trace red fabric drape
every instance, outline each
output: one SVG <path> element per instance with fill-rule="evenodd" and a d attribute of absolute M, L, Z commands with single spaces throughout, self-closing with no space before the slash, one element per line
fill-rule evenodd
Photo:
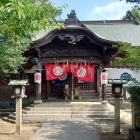
<path fill-rule="evenodd" d="M 59 78 L 63 76 L 70 71 L 70 65 L 68 64 L 47 64 L 45 65 L 46 75 L 46 80 L 51 80 Z"/>
<path fill-rule="evenodd" d="M 94 82 L 94 65 L 90 66 L 92 65 L 86 64 L 80 64 L 80 65 L 73 63 L 75 64 L 71 63 L 67 63 L 69 64 L 47 64 L 45 65 L 46 75 L 46 80 L 51 80 L 59 78 L 63 76 L 70 71 L 71 71 L 73 75 L 77 78 L 82 81 L 90 82 Z"/>
<path fill-rule="evenodd" d="M 82 81 L 89 82 L 94 82 L 94 66 L 92 65 L 93 66 L 83 64 L 77 65 L 78 64 L 73 64 L 73 69 L 72 74 L 77 78 Z"/>

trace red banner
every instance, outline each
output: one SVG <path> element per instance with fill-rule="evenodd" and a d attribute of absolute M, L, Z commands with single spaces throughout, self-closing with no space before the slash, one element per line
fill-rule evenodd
<path fill-rule="evenodd" d="M 94 82 L 94 67 L 92 64 L 92 66 L 88 64 L 85 65 L 85 64 L 76 65 L 78 64 L 73 64 L 73 68 L 72 73 L 76 78 L 82 81 L 89 82 Z"/>
<path fill-rule="evenodd" d="M 70 68 L 70 64 L 47 64 L 45 65 L 46 75 L 46 80 L 51 80 L 59 78 L 63 76 L 67 73 L 69 72 L 71 67 Z"/>
<path fill-rule="evenodd" d="M 70 71 L 71 71 L 74 76 L 78 79 L 82 81 L 90 82 L 94 82 L 94 65 L 84 64 L 79 64 L 81 65 L 74 63 L 75 64 L 71 63 L 67 63 L 69 64 L 47 64 L 45 65 L 46 75 L 46 80 L 51 80 L 59 78 L 63 76 Z"/>

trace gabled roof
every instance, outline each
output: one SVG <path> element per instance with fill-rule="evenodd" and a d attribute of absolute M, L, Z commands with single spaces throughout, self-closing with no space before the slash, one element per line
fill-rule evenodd
<path fill-rule="evenodd" d="M 103 39 L 109 40 L 112 41 L 121 41 L 130 43 L 135 46 L 140 46 L 140 26 L 133 21 L 118 20 L 114 20 L 114 21 L 83 21 L 82 23 L 90 30 L 99 37 Z"/>
<path fill-rule="evenodd" d="M 140 26 L 133 21 L 125 20 L 110 20 L 104 21 L 106 20 L 100 21 L 80 21 L 77 19 L 75 11 L 73 10 L 68 17 L 69 18 L 64 21 L 65 25 L 65 30 L 70 29 L 74 30 L 73 31 L 79 28 L 79 29 L 83 29 L 84 32 L 86 30 L 90 32 L 88 33 L 94 34 L 92 35 L 100 40 L 104 40 L 102 41 L 107 42 L 113 44 L 119 41 L 127 42 L 132 44 L 134 46 L 140 46 Z M 34 40 L 33 45 L 37 40 L 41 40 L 49 34 L 51 34 L 53 30 L 47 30 L 45 31 L 43 30 L 36 34 L 36 40 Z M 54 31 L 56 30 L 55 28 Z"/>

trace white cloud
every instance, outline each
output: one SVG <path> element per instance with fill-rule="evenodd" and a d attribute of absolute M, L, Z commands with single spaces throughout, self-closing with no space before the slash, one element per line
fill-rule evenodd
<path fill-rule="evenodd" d="M 87 20 L 117 20 L 122 19 L 122 18 L 125 14 L 127 10 L 130 10 L 133 5 L 125 2 L 126 1 L 120 1 L 116 2 L 113 2 L 101 7 L 97 6 L 95 7 L 91 10 L 90 11 L 87 17 Z"/>

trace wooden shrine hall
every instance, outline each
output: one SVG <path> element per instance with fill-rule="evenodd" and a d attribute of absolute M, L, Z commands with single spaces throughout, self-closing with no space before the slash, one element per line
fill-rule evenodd
<path fill-rule="evenodd" d="M 31 57 L 30 61 L 22 66 L 23 71 L 19 78 L 25 79 L 29 79 L 29 83 L 30 85 L 26 87 L 26 93 L 28 98 L 28 102 L 36 101 L 37 102 L 41 102 L 45 99 L 54 98 L 64 99 L 66 98 L 70 99 L 73 94 L 74 99 L 78 99 L 80 95 L 83 99 L 93 99 L 99 97 L 100 92 L 101 80 L 100 82 L 101 67 L 105 67 L 109 65 L 110 61 L 112 61 L 112 57 L 116 54 L 117 50 L 111 46 L 120 41 L 128 42 L 134 45 L 140 45 L 140 38 L 134 39 L 134 34 L 140 34 L 140 27 L 133 21 L 114 20 L 110 21 L 81 21 L 78 19 L 74 10 L 72 10 L 68 17 L 64 22 L 64 28 L 59 29 L 45 30 L 47 31 L 41 30 L 36 36 L 36 40 L 33 41 L 29 50 L 24 54 Z M 2 93 L 7 92 L 12 95 L 11 88 L 13 87 L 8 87 L 6 82 L 1 82 L 0 89 Z M 13 79 L 18 76 L 12 77 Z"/>
<path fill-rule="evenodd" d="M 66 27 L 61 29 L 56 29 L 49 31 L 44 37 L 37 40 L 32 43 L 31 48 L 37 50 L 37 57 L 39 65 L 42 65 L 43 69 L 48 69 L 42 73 L 42 77 L 46 77 L 47 83 L 46 81 L 47 98 L 51 97 L 64 98 L 64 97 L 73 99 L 72 94 L 76 98 L 82 94 L 82 98 L 92 98 L 98 96 L 99 92 L 100 84 L 100 68 L 102 64 L 104 66 L 110 62 L 111 56 L 117 51 L 112 48 L 113 41 L 106 40 L 99 37 L 86 27 L 84 23 L 80 22 L 77 18 L 74 10 L 72 10 L 70 14 L 64 23 Z M 93 76 L 95 78 L 89 79 L 82 79 L 89 75 L 89 77 Z M 83 72 L 87 74 L 84 76 L 78 76 L 78 72 L 82 74 Z M 61 73 L 59 77 L 58 74 L 64 71 L 65 75 Z M 52 70 L 46 68 L 52 67 Z M 38 86 L 38 91 L 42 92 L 41 91 Z M 54 73 L 51 78 L 51 73 Z M 70 67 L 68 71 L 67 67 Z M 78 68 L 76 71 L 76 66 Z M 53 76 L 57 75 L 56 77 Z"/>

